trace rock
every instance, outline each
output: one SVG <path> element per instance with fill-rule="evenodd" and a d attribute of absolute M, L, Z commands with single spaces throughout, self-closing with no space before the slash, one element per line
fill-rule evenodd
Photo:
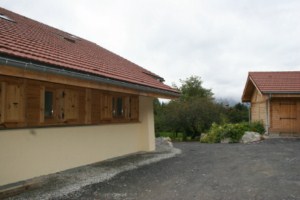
<path fill-rule="evenodd" d="M 261 135 L 259 133 L 253 132 L 245 132 L 245 133 L 241 139 L 240 142 L 243 143 L 249 143 L 259 141 L 261 140 Z"/>
<path fill-rule="evenodd" d="M 221 140 L 221 143 L 226 143 L 224 144 L 230 143 L 230 138 L 225 138 Z"/>

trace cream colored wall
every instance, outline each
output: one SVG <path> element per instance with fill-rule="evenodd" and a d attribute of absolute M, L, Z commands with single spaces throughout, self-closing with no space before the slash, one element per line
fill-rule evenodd
<path fill-rule="evenodd" d="M 102 161 L 107 159 L 132 153 L 140 151 L 150 151 L 155 150 L 153 109 L 152 105 L 153 99 L 148 97 L 140 97 L 140 123 L 115 124 L 91 126 L 65 127 L 26 129 L 4 130 L 0 130 L 0 186 L 15 182 L 72 168 L 96 162 Z"/>
<path fill-rule="evenodd" d="M 144 122 L 145 123 L 142 123 L 140 128 L 142 133 L 144 131 L 145 131 L 152 134 L 140 134 L 141 139 L 139 139 L 145 143 L 142 144 L 142 148 L 145 148 L 146 151 L 154 151 L 155 149 L 155 137 L 154 122 L 153 103 L 153 98 L 145 97 L 140 97 L 140 116 L 140 120 Z M 149 108 L 147 109 L 141 109 L 142 108 Z"/>

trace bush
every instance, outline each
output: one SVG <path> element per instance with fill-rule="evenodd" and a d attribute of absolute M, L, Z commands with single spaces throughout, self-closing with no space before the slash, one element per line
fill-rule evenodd
<path fill-rule="evenodd" d="M 255 132 L 259 132 L 257 133 L 264 134 L 265 132 L 265 128 L 262 122 L 260 121 L 256 121 L 249 124 L 249 130 Z"/>
<path fill-rule="evenodd" d="M 219 125 L 215 123 L 213 123 L 208 133 L 209 134 L 204 135 L 200 140 L 200 142 L 205 143 L 220 143 L 222 139 L 229 138 L 231 143 L 238 143 L 246 131 L 252 131 L 257 132 L 261 134 L 264 133 L 264 127 L 262 123 L 263 122 L 254 122 L 249 124 L 244 122 L 245 123 L 229 124 Z"/>
<path fill-rule="evenodd" d="M 207 143 L 217 143 L 221 142 L 222 138 L 223 140 L 224 131 L 223 127 L 215 123 L 213 123 L 208 133 L 208 134 L 203 135 L 203 136 L 200 140 L 200 142 Z"/>

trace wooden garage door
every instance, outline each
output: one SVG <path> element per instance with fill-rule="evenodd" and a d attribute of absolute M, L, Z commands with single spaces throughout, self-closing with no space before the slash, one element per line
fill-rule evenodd
<path fill-rule="evenodd" d="M 300 122 L 299 121 L 300 119 L 298 115 L 298 111 L 297 100 L 273 100 L 271 103 L 271 128 L 274 132 L 278 132 L 291 133 L 299 132 L 299 126 Z"/>

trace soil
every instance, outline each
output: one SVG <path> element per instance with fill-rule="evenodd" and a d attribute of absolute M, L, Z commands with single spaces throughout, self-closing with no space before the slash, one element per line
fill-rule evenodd
<path fill-rule="evenodd" d="M 86 186 L 77 191 L 56 199 L 79 199 L 130 200 L 140 199 L 145 200 L 178 200 L 185 199 L 190 200 L 194 199 L 209 200 L 239 200 L 243 199 L 268 200 L 275 200 L 279 199 L 292 200 L 296 199 L 300 200 L 300 139 L 268 139 L 257 143 L 245 144 L 202 144 L 198 142 L 188 143 L 175 143 L 174 146 L 182 150 L 182 153 L 174 157 L 155 163 L 143 166 L 139 168 L 124 172 L 107 181 Z"/>

